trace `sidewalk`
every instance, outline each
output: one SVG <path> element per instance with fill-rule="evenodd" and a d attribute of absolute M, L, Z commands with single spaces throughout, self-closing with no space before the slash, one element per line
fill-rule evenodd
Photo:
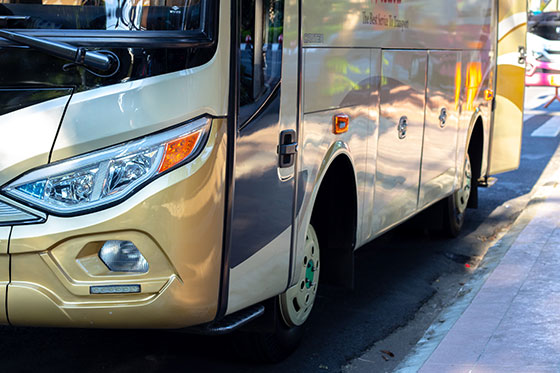
<path fill-rule="evenodd" d="M 560 168 L 536 193 L 531 203 L 532 219 L 518 235 L 508 251 L 469 305 L 421 367 L 419 372 L 560 372 Z M 416 370 L 409 365 L 401 368 L 400 372 Z"/>

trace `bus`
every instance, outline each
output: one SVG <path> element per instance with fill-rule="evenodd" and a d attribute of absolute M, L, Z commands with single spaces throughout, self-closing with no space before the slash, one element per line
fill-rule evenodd
<path fill-rule="evenodd" d="M 352 287 L 355 250 L 422 211 L 431 211 L 431 221 L 452 236 L 458 236 L 468 207 L 477 207 L 479 187 L 492 185 L 492 175 L 519 167 L 524 92 L 526 1 L 500 0 L 248 0 L 230 1 L 200 0 L 0 0 L 0 323 L 17 326 L 180 329 L 215 335 L 243 329 L 256 355 L 272 361 L 281 359 L 296 347 L 313 306 L 319 283 Z"/>

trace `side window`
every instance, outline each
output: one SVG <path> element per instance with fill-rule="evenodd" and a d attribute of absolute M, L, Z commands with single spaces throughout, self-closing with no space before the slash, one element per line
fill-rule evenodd
<path fill-rule="evenodd" d="M 272 92 L 275 86 L 279 83 L 281 75 L 284 0 L 242 0 L 242 10 L 240 50 L 240 122 L 242 124 L 254 114 Z"/>

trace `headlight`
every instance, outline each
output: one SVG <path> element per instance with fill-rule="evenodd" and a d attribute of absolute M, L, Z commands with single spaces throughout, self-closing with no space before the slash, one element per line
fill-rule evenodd
<path fill-rule="evenodd" d="M 5 194 L 39 208 L 58 215 L 72 215 L 105 207 L 127 197 L 146 183 L 167 171 L 191 160 L 198 154 L 209 130 L 211 119 L 201 118 L 187 124 L 133 141 L 59 162 L 34 170 L 15 180 L 2 189 Z"/>

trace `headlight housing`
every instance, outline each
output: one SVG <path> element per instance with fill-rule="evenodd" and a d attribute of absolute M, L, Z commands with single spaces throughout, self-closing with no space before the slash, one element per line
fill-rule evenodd
<path fill-rule="evenodd" d="M 145 184 L 166 172 L 188 162 L 198 155 L 208 134 L 211 122 L 210 118 L 200 118 L 183 125 L 136 140 L 55 163 L 29 172 L 2 188 L 2 192 L 11 197 L 37 208 L 56 215 L 74 215 L 100 209 L 128 197 Z"/>

